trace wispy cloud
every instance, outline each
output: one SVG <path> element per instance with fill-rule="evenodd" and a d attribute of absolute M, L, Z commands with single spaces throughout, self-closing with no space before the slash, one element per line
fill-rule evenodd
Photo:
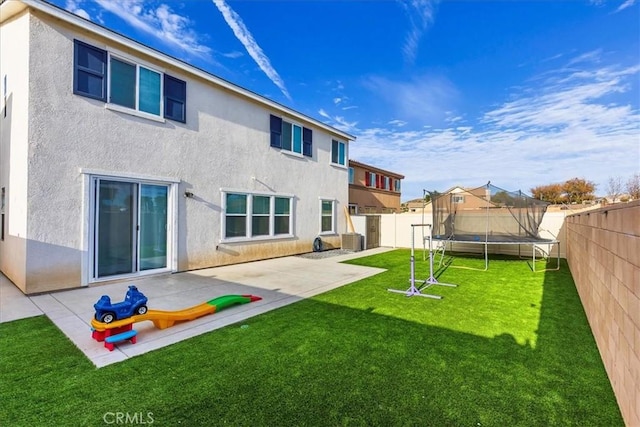
<path fill-rule="evenodd" d="M 90 20 L 90 16 L 87 11 L 83 9 L 80 5 L 82 4 L 82 0 L 67 0 L 65 4 L 65 9 L 75 14 L 84 18 L 85 19 Z"/>
<path fill-rule="evenodd" d="M 564 68 L 512 94 L 509 101 L 483 114 L 476 128 L 462 125 L 456 116 L 443 128 L 424 127 L 411 130 L 408 126 L 401 129 L 391 126 L 354 130 L 359 139 L 350 148 L 350 157 L 406 175 L 403 185 L 403 200 L 420 197 L 423 188 L 442 190 L 454 185 L 477 186 L 490 180 L 503 188 L 528 192 L 533 187 L 579 177 L 594 181 L 601 192 L 605 190 L 607 181 L 613 172 L 624 178 L 640 171 L 640 108 L 631 90 L 638 91 L 634 84 L 640 75 L 640 64 L 630 66 L 602 65 L 586 67 L 578 72 Z"/>
<path fill-rule="evenodd" d="M 363 83 L 365 87 L 382 99 L 384 103 L 392 108 L 393 115 L 403 120 L 421 121 L 425 123 L 430 122 L 438 122 L 444 120 L 447 110 L 455 101 L 458 96 L 458 92 L 454 85 L 444 77 L 424 74 L 406 79 L 393 80 L 385 77 L 373 76 L 367 77 Z"/>
<path fill-rule="evenodd" d="M 266 75 L 281 91 L 287 99 L 291 100 L 291 97 L 286 87 L 284 82 L 271 64 L 269 59 L 264 53 L 253 37 L 251 33 L 247 28 L 238 14 L 233 10 L 229 6 L 224 0 L 212 0 L 237 38 L 243 45 L 249 54 L 260 68 Z"/>
<path fill-rule="evenodd" d="M 619 6 L 616 10 L 616 12 L 619 12 L 632 6 L 636 3 L 636 0 L 626 0 L 624 3 Z"/>
<path fill-rule="evenodd" d="M 424 33 L 433 22 L 435 11 L 435 7 L 440 0 L 399 0 L 399 2 L 405 10 L 410 20 L 410 27 L 405 39 L 403 48 L 403 52 L 405 59 L 408 63 L 413 63 L 421 40 Z"/>
<path fill-rule="evenodd" d="M 323 109 L 319 109 L 318 113 L 321 117 L 325 118 L 328 123 L 332 126 L 343 131 L 350 133 L 357 129 L 358 122 L 356 121 L 349 122 L 342 116 L 335 115 L 333 116 Z"/>
<path fill-rule="evenodd" d="M 141 0 L 124 0 L 120 1 L 106 0 L 93 0 L 104 9 L 120 17 L 133 27 L 177 48 L 186 53 L 201 57 L 208 57 L 211 53 L 211 49 L 200 41 L 198 35 L 190 27 L 192 22 L 186 17 L 175 13 L 168 4 L 161 4 L 154 8 Z"/>
<path fill-rule="evenodd" d="M 581 54 L 569 60 L 568 65 L 566 66 L 571 66 L 575 64 L 585 63 L 592 63 L 599 62 L 602 54 L 602 49 L 597 49 L 592 51 Z"/>

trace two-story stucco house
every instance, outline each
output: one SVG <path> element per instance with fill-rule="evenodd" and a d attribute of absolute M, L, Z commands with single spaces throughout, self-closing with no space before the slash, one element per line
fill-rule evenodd
<path fill-rule="evenodd" d="M 349 159 L 349 205 L 351 214 L 392 213 L 401 211 L 401 182 L 404 177 L 403 175 Z"/>
<path fill-rule="evenodd" d="M 318 236 L 326 247 L 340 247 L 340 234 L 346 232 L 346 219 L 340 214 L 348 203 L 348 167 L 343 160 L 354 137 L 105 28 L 39 0 L 11 0 L 0 4 L 0 76 L 2 87 L 0 166 L 1 209 L 0 270 L 26 294 L 84 286 L 99 282 L 209 267 L 309 252 Z"/>

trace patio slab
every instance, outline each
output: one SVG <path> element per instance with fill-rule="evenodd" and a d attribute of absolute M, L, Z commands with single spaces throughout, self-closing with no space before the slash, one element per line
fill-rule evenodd
<path fill-rule="evenodd" d="M 109 365 L 232 324 L 241 322 L 246 319 L 382 272 L 383 269 L 343 264 L 339 261 L 390 251 L 390 248 L 377 248 L 366 251 L 320 259 L 308 259 L 294 256 L 173 274 L 134 279 L 112 284 L 91 286 L 72 290 L 27 297 L 5 277 L 0 274 L 0 322 L 46 314 L 97 367 Z M 222 295 L 233 294 L 249 294 L 260 296 L 262 300 L 232 307 L 191 321 L 178 323 L 172 327 L 161 330 L 154 327 L 151 321 L 137 322 L 134 327 L 138 332 L 136 345 L 126 342 L 117 344 L 113 351 L 106 350 L 103 343 L 92 340 L 90 323 L 94 314 L 93 305 L 102 295 L 109 295 L 114 303 L 123 300 L 128 286 L 134 284 L 147 296 L 149 308 L 160 310 L 179 310 L 197 305 Z"/>

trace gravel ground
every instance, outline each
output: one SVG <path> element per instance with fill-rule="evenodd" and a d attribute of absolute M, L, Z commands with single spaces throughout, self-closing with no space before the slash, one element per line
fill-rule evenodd
<path fill-rule="evenodd" d="M 336 249 L 332 250 L 328 250 L 319 252 L 312 252 L 304 254 L 298 255 L 300 257 L 310 259 L 322 259 L 342 255 L 351 254 L 354 252 L 348 250 L 340 249 Z"/>

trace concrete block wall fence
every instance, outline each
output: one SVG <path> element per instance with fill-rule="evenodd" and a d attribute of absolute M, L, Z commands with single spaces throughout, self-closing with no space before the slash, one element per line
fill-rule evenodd
<path fill-rule="evenodd" d="M 566 224 L 568 245 L 567 260 L 589 322 L 626 425 L 631 426 L 640 426 L 640 200 L 629 203 L 613 205 L 567 217 Z"/>

